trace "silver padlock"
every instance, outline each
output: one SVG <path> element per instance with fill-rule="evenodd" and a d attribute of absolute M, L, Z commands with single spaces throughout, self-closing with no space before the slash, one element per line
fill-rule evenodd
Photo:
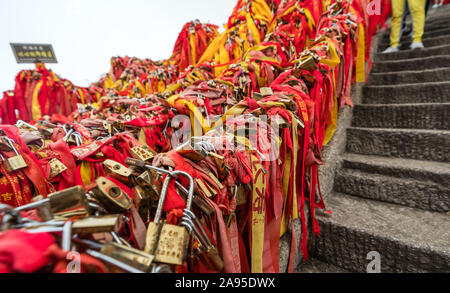
<path fill-rule="evenodd" d="M 146 239 L 146 243 L 144 251 L 155 256 L 155 262 L 170 264 L 182 265 L 186 257 L 189 238 L 192 231 L 193 224 L 189 213 L 185 211 L 181 223 L 182 226 L 171 225 L 160 221 L 169 183 L 179 175 L 186 177 L 189 181 L 189 188 L 186 206 L 186 210 L 190 211 L 192 204 L 194 188 L 194 182 L 192 177 L 185 172 L 179 171 L 174 171 L 169 173 L 165 179 L 158 204 L 158 208 L 153 222 L 149 223 Z"/>
<path fill-rule="evenodd" d="M 8 143 L 16 155 L 7 159 L 6 158 L 6 163 L 5 168 L 6 166 L 6 171 L 11 172 L 17 171 L 25 168 L 28 166 L 23 157 L 19 154 L 14 146 L 14 141 L 7 137 L 4 138 L 8 141 Z M 2 155 L 2 159 L 4 159 L 3 157 Z"/>
<path fill-rule="evenodd" d="M 18 120 L 15 125 L 18 128 L 24 128 L 26 127 L 35 131 L 38 131 L 38 128 L 22 120 Z"/>

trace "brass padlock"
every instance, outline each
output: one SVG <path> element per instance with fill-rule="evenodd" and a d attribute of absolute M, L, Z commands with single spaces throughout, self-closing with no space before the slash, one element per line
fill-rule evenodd
<path fill-rule="evenodd" d="M 118 232 L 123 222 L 123 215 L 106 215 L 104 216 L 94 216 L 85 218 L 78 220 L 73 223 L 72 228 L 73 233 L 78 234 L 87 234 L 107 232 Z"/>
<path fill-rule="evenodd" d="M 236 205 L 238 206 L 246 203 L 247 202 L 246 193 L 245 189 L 243 185 L 240 184 L 234 187 L 234 196 L 236 200 Z"/>
<path fill-rule="evenodd" d="M 200 147 L 196 147 L 193 140 L 192 139 L 181 145 L 176 149 L 177 153 L 186 158 L 194 162 L 198 162 L 204 159 L 208 154 L 205 149 L 204 149 Z"/>
<path fill-rule="evenodd" d="M 155 155 L 155 154 L 149 147 L 142 145 L 140 146 L 136 146 L 132 148 L 130 150 L 133 157 L 140 160 L 145 161 L 152 159 Z"/>
<path fill-rule="evenodd" d="M 112 135 L 112 131 L 113 129 L 112 125 L 105 121 L 103 123 L 104 130 L 110 135 Z"/>
<path fill-rule="evenodd" d="M 150 222 L 151 208 L 153 203 L 150 199 L 149 193 L 148 189 L 146 189 L 138 185 L 136 185 L 131 189 L 131 193 L 134 205 L 136 208 L 139 214 L 144 222 Z"/>
<path fill-rule="evenodd" d="M 151 270 L 151 266 L 154 258 L 154 256 L 144 252 L 137 249 L 131 248 L 124 245 L 118 244 L 114 242 L 106 242 L 100 251 L 102 253 L 120 261 L 135 268 L 145 272 L 149 272 Z"/>
<path fill-rule="evenodd" d="M 137 118 L 135 114 L 133 112 L 129 111 L 127 112 L 122 115 L 124 119 L 124 120 L 128 122 L 133 120 Z"/>
<path fill-rule="evenodd" d="M 54 218 L 66 219 L 74 216 L 81 217 L 85 217 L 90 214 L 90 210 L 89 203 L 85 194 L 84 189 L 80 186 L 77 186 L 60 191 L 59 191 L 49 195 L 49 199 L 50 211 Z"/>
<path fill-rule="evenodd" d="M 136 208 L 139 210 L 140 207 L 143 206 L 148 199 L 148 196 L 145 190 L 141 186 L 137 185 L 135 186 L 133 186 L 133 188 L 131 190 L 133 202 Z"/>
<path fill-rule="evenodd" d="M 12 172 L 17 171 L 23 169 L 27 167 L 27 164 L 22 156 L 19 154 L 14 146 L 13 142 L 10 138 L 6 137 L 5 138 L 8 142 L 9 145 L 16 155 L 7 159 L 6 158 L 6 163 L 5 168 L 7 172 Z"/>
<path fill-rule="evenodd" d="M 37 209 L 38 215 L 42 220 L 47 221 L 52 220 L 53 218 L 53 214 L 51 213 L 49 205 L 45 205 L 43 206 L 42 206 Z M 43 200 L 45 200 L 44 196 L 40 195 L 37 196 L 32 198 L 33 202 L 39 202 Z"/>
<path fill-rule="evenodd" d="M 277 125 L 279 129 L 291 128 L 290 127 L 290 125 L 287 120 L 281 117 L 276 117 L 278 118 L 271 118 L 271 121 L 272 125 Z"/>
<path fill-rule="evenodd" d="M 195 179 L 195 181 L 197 185 L 199 190 L 197 191 L 201 191 L 207 198 L 212 198 L 213 196 L 210 189 L 205 185 L 201 179 Z"/>
<path fill-rule="evenodd" d="M 213 208 L 200 196 L 198 195 L 193 197 L 193 204 L 204 213 L 208 216 L 211 216 L 214 212 Z"/>
<path fill-rule="evenodd" d="M 178 226 L 160 222 L 164 203 L 170 181 L 174 179 L 175 176 L 182 175 L 189 179 L 190 184 L 186 206 L 186 210 L 190 212 L 193 198 L 194 185 L 192 177 L 187 173 L 180 171 L 175 171 L 169 173 L 164 181 L 163 187 L 161 193 L 161 197 L 158 204 L 158 208 L 155 217 L 154 222 L 149 223 L 146 239 L 146 243 L 144 251 L 155 256 L 154 261 L 170 264 L 178 265 L 182 265 L 186 257 L 190 233 L 193 227 L 185 224 L 190 220 L 185 217 L 183 217 L 182 223 L 184 226 Z"/>
<path fill-rule="evenodd" d="M 231 168 L 227 165 L 225 163 L 225 158 L 222 156 L 213 152 L 209 152 L 208 155 L 208 157 L 212 159 L 216 164 L 217 168 L 218 166 L 218 171 L 221 176 L 224 177 L 228 176 L 228 175 L 231 170 Z"/>
<path fill-rule="evenodd" d="M 53 218 L 63 219 L 75 216 L 79 217 L 88 216 L 90 211 L 89 204 L 87 198 L 83 189 L 81 186 L 76 186 L 53 193 L 49 195 L 47 199 L 44 199 L 27 204 L 16 208 L 15 210 L 20 212 L 35 209 L 46 208 L 47 206 Z"/>
<path fill-rule="evenodd" d="M 130 176 L 132 172 L 130 169 L 123 165 L 115 161 L 108 159 L 103 162 L 103 163 L 107 175 L 121 181 L 127 182 L 129 177 Z"/>
<path fill-rule="evenodd" d="M 136 178 L 136 183 L 150 191 L 149 192 L 149 194 L 152 199 L 156 201 L 159 200 L 160 196 L 161 189 L 162 189 L 160 176 L 153 170 L 149 169 L 144 172 Z"/>
<path fill-rule="evenodd" d="M 268 87 L 261 87 L 260 90 L 260 94 L 265 97 L 268 96 L 270 96 L 274 94 L 272 88 Z"/>
<path fill-rule="evenodd" d="M 298 64 L 298 68 L 306 70 L 308 70 L 312 69 L 315 65 L 316 64 L 314 58 L 312 56 L 308 56 L 308 57 L 302 59 Z"/>
<path fill-rule="evenodd" d="M 50 169 L 50 173 L 49 178 L 50 180 L 53 179 L 57 176 L 63 172 L 67 170 L 67 168 L 61 161 L 56 158 L 53 159 L 49 161 Z"/>
<path fill-rule="evenodd" d="M 102 205 L 107 210 L 112 213 L 120 213 L 130 209 L 132 206 L 131 200 L 127 194 L 119 187 L 111 181 L 104 177 L 98 177 L 95 182 L 97 186 L 90 191 L 94 196 Z"/>

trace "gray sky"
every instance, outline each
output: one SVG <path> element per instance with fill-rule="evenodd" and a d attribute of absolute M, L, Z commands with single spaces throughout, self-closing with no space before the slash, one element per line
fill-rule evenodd
<path fill-rule="evenodd" d="M 16 64 L 9 42 L 22 43 L 52 43 L 59 63 L 46 65 L 56 73 L 80 86 L 86 86 L 91 82 L 98 80 L 101 75 L 110 70 L 110 56 L 125 55 L 158 60 L 168 58 L 172 52 L 173 46 L 180 30 L 186 22 L 197 19 L 203 22 L 209 22 L 223 27 L 238 0 L 88 0 L 0 0 L 0 92 L 14 88 L 14 79 L 19 70 L 33 68 L 34 64 Z"/>

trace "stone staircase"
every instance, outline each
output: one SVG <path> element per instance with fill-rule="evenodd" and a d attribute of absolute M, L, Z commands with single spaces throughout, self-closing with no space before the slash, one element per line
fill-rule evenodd
<path fill-rule="evenodd" d="M 327 206 L 333 214 L 319 213 L 318 220 L 321 227 L 321 237 L 313 240 L 311 253 L 314 258 L 310 263 L 299 267 L 298 272 L 365 272 L 368 264 L 367 253 L 377 251 L 381 257 L 381 272 L 450 272 L 450 183 L 450 17 L 450 5 L 437 11 L 433 11 L 427 20 L 423 42 L 426 49 L 413 51 L 407 50 L 385 55 L 377 54 L 371 75 L 362 92 L 362 103 L 355 106 L 351 125 L 347 130 L 347 142 L 341 169 L 336 173 L 334 191 L 326 197 Z M 388 33 L 380 40 L 379 51 L 389 45 Z M 408 37 L 403 37 L 404 48 L 409 47 Z"/>

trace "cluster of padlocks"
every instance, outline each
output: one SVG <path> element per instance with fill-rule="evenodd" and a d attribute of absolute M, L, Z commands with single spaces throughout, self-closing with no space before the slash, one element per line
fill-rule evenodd
<path fill-rule="evenodd" d="M 219 33 L 216 26 L 192 22 L 183 27 L 171 57 L 161 62 L 124 57 L 113 58 L 111 71 L 88 88 L 78 88 L 49 71 L 40 63 L 35 70 L 21 72 L 17 77 L 15 90 L 4 94 L 1 116 L 4 125 L 0 125 L 1 176 L 0 183 L 0 250 L 8 250 L 9 261 L 0 260 L 0 270 L 12 272 L 61 271 L 70 270 L 76 260 L 82 272 L 279 272 L 279 239 L 286 233 L 301 233 L 301 243 L 292 245 L 291 256 L 299 249 L 305 259 L 308 253 L 307 238 L 319 235 L 320 229 L 315 217 L 315 209 L 325 209 L 319 185 L 318 165 L 322 164 L 321 151 L 334 135 L 339 107 L 352 104 L 350 97 L 351 83 L 365 79 L 371 36 L 381 17 L 368 16 L 362 1 L 276 0 L 239 0 L 223 32 Z M 294 219 L 300 219 L 302 231 L 294 231 Z M 19 255 L 25 251 L 27 262 Z M 292 272 L 293 256 L 288 267 Z M 20 253 L 13 245 L 21 245 Z"/>

